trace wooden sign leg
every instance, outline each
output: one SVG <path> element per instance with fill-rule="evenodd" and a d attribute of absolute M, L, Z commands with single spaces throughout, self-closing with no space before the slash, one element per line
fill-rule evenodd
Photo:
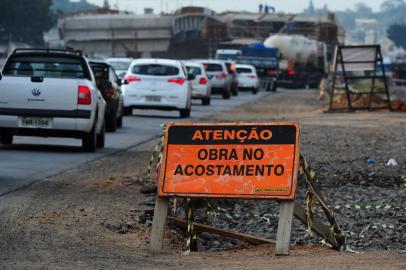
<path fill-rule="evenodd" d="M 164 236 L 165 227 L 167 219 L 169 204 L 169 197 L 162 197 L 156 196 L 156 201 L 155 205 L 153 221 L 151 234 L 150 241 L 150 252 L 154 254 L 158 254 L 162 251 Z"/>
<path fill-rule="evenodd" d="M 275 255 L 289 255 L 289 248 L 291 233 L 292 221 L 293 217 L 294 205 L 294 201 L 280 201 L 280 208 L 278 225 L 277 232 L 276 242 Z"/>

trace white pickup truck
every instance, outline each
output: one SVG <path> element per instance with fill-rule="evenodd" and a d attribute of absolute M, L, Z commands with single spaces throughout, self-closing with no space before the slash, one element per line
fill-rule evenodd
<path fill-rule="evenodd" d="M 104 147 L 104 117 L 106 104 L 96 85 L 95 78 L 87 61 L 80 51 L 47 49 L 16 49 L 8 58 L 0 75 L 0 143 L 5 144 L 12 144 L 14 136 L 68 137 L 81 139 L 83 150 L 93 152 L 98 147 Z"/>

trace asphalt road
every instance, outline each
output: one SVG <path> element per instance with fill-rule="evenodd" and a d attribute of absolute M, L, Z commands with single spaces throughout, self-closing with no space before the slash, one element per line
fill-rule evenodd
<path fill-rule="evenodd" d="M 199 100 L 193 102 L 191 118 L 187 119 L 180 119 L 177 111 L 168 111 L 134 110 L 132 116 L 125 117 L 123 128 L 119 129 L 114 133 L 106 133 L 106 145 L 104 149 L 100 149 L 93 153 L 86 153 L 81 151 L 81 141 L 76 139 L 54 138 L 22 137 L 15 137 L 13 145 L 9 146 L 0 145 L 0 196 L 35 182 L 39 180 L 62 172 L 68 169 L 74 168 L 82 164 L 99 158 L 134 146 L 155 138 L 160 135 L 162 129 L 160 124 L 168 122 L 191 121 L 197 121 L 201 118 L 220 113 L 225 113 L 234 107 L 244 103 L 258 99 L 269 93 L 263 91 L 254 96 L 249 92 L 240 92 L 239 96 L 233 97 L 229 100 L 224 100 L 217 96 L 212 97 L 212 104 L 209 106 L 202 106 Z"/>

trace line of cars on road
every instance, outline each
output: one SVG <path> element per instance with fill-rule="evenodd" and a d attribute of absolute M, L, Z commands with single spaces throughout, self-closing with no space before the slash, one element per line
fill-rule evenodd
<path fill-rule="evenodd" d="M 123 116 L 132 114 L 132 109 L 178 110 L 181 118 L 191 116 L 192 99 L 201 99 L 204 106 L 210 105 L 212 93 L 220 93 L 224 99 L 228 99 L 233 95 L 238 95 L 239 86 L 251 89 L 254 94 L 258 91 L 258 78 L 253 66 L 235 65 L 231 62 L 216 60 L 192 60 L 184 61 L 164 59 L 140 59 L 112 58 L 104 60 L 88 60 L 80 51 L 69 49 L 16 49 L 8 58 L 0 75 L 0 144 L 12 144 L 14 136 L 69 137 L 81 139 L 83 150 L 92 152 L 105 145 L 105 131 L 113 132 L 123 126 Z"/>
<path fill-rule="evenodd" d="M 203 105 L 210 105 L 212 94 L 218 94 L 222 95 L 223 99 L 229 99 L 233 95 L 238 95 L 239 88 L 239 84 L 244 88 L 249 88 L 255 95 L 258 91 L 259 87 L 259 80 L 254 67 L 246 65 L 236 65 L 230 61 L 214 60 L 190 60 L 186 61 L 162 59 L 137 59 L 130 64 L 126 74 L 124 76 L 122 89 L 124 97 L 124 111 L 126 115 L 131 114 L 132 109 L 146 109 L 179 110 L 181 117 L 189 117 L 191 109 L 191 99 L 201 99 Z"/>

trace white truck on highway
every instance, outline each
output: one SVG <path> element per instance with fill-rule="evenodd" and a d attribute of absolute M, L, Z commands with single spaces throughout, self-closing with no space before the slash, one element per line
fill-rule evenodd
<path fill-rule="evenodd" d="M 104 147 L 105 127 L 104 128 L 105 101 L 96 86 L 95 78 L 87 61 L 80 51 L 47 49 L 16 49 L 8 58 L 0 75 L 0 143 L 5 144 L 12 144 L 14 136 L 67 137 L 81 139 L 83 150 L 93 152 L 98 147 Z"/>

